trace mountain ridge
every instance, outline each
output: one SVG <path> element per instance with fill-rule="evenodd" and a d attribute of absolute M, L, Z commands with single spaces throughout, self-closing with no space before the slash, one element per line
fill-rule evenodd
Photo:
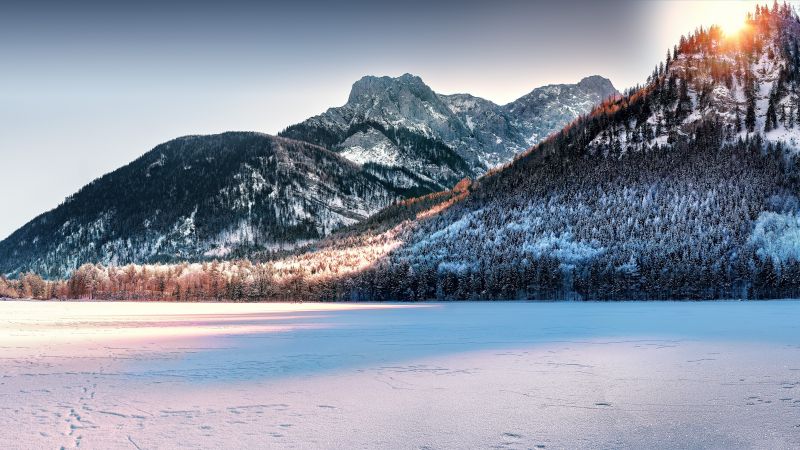
<path fill-rule="evenodd" d="M 31 270 L 50 277 L 65 276 L 87 261 L 118 265 L 133 263 L 168 263 L 249 256 L 268 257 L 271 253 L 285 251 L 318 239 L 335 230 L 363 220 L 395 201 L 435 192 L 454 186 L 460 179 L 478 176 L 477 169 L 434 133 L 421 133 L 407 127 L 394 127 L 392 121 L 373 121 L 367 113 L 360 120 L 329 132 L 350 145 L 345 152 L 326 149 L 324 132 L 320 143 L 310 139 L 295 140 L 254 132 L 230 132 L 213 135 L 188 135 L 160 144 L 134 161 L 89 183 L 54 209 L 35 218 L 0 242 L 0 272 L 12 276 Z M 445 97 L 435 93 L 418 77 L 408 74 L 396 78 L 367 76 L 355 82 L 349 98 L 390 106 L 393 121 L 423 124 L 432 110 L 444 118 L 441 130 L 453 128 L 460 133 L 467 132 L 465 123 L 452 112 Z M 384 157 L 393 163 L 384 165 L 371 159 L 376 149 L 385 149 Z M 473 126 L 469 133 L 492 133 Z M 297 161 L 293 161 L 286 148 L 295 149 Z M 147 188 L 158 185 L 162 192 Z M 352 113 L 330 108 L 335 113 Z"/>
<path fill-rule="evenodd" d="M 489 169 L 510 161 L 515 155 L 584 113 L 607 97 L 619 94 L 610 81 L 598 75 L 586 77 L 578 83 L 543 86 L 504 106 L 470 94 L 437 94 L 417 76 L 407 73 L 398 77 L 380 76 L 365 76 L 354 83 L 346 105 L 331 108 L 298 124 L 287 127 L 279 135 L 314 143 L 336 151 L 358 163 L 370 162 L 389 168 L 395 164 L 403 147 L 390 139 L 390 133 L 404 132 L 410 139 L 431 140 L 448 148 L 467 165 L 468 171 L 447 165 L 406 159 L 403 165 L 422 177 L 439 183 L 441 189 L 449 189 L 459 178 L 480 176 Z M 436 166 L 447 167 L 447 174 L 437 173 Z M 358 134 L 353 133 L 353 127 L 358 127 Z M 513 115 L 519 110 L 519 118 Z"/>

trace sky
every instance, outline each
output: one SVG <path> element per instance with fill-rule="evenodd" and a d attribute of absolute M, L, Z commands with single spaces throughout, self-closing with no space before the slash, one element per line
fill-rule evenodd
<path fill-rule="evenodd" d="M 3 0 L 0 4 L 0 191 L 4 207 L 0 219 L 0 240 L 39 214 L 53 208 L 90 181 L 129 162 L 160 143 L 184 135 L 249 130 L 275 134 L 287 126 L 346 102 L 351 84 L 364 75 L 417 74 L 438 93 L 468 92 L 502 104 L 521 96 L 539 86 L 552 83 L 573 83 L 596 73 L 610 79 L 619 90 L 641 83 L 681 36 L 704 24 L 721 23 L 734 27 L 757 2 L 748 1 L 572 0 L 545 1 L 527 0 L 468 0 L 338 1 L 298 0 L 282 2 L 231 0 L 224 2 L 192 1 L 159 2 Z"/>

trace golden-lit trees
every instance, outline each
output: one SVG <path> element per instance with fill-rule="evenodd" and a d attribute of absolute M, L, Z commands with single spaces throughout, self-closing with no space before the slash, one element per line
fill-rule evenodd
<path fill-rule="evenodd" d="M 0 298 L 18 298 L 18 293 L 14 283 L 3 276 L 0 276 Z"/>

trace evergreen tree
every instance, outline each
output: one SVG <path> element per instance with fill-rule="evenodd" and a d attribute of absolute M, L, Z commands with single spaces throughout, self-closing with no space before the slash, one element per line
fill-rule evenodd
<path fill-rule="evenodd" d="M 755 104 L 754 100 L 752 101 L 748 101 L 746 112 L 745 121 L 745 126 L 748 132 L 754 132 L 756 123 Z"/>
<path fill-rule="evenodd" d="M 768 132 L 773 129 L 777 128 L 777 119 L 775 95 L 771 94 L 768 101 L 768 105 L 767 112 L 765 118 L 765 124 L 764 131 Z"/>
<path fill-rule="evenodd" d="M 741 132 L 742 131 L 741 112 L 739 107 L 737 103 L 737 105 L 735 111 L 735 130 L 737 134 Z"/>

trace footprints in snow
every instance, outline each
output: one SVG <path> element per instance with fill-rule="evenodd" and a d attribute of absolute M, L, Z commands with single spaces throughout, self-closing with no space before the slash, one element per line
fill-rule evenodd
<path fill-rule="evenodd" d="M 494 448 L 499 448 L 497 449 L 516 447 L 521 445 L 526 448 L 545 449 L 547 445 L 540 443 L 532 444 L 528 444 L 524 442 L 525 437 L 522 433 L 508 432 L 504 432 L 501 436 L 503 440 L 497 445 L 491 446 Z"/>

